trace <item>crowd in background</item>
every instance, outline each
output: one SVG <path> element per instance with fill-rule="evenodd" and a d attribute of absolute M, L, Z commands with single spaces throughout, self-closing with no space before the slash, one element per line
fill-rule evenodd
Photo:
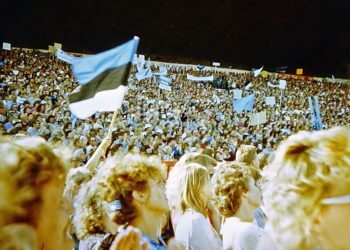
<path fill-rule="evenodd" d="M 133 66 L 129 81 L 129 90 L 117 118 L 117 127 L 113 134 L 113 145 L 109 148 L 111 153 L 141 152 L 158 155 L 165 161 L 175 160 L 185 153 L 204 151 L 219 161 L 232 160 L 237 149 L 242 144 L 255 145 L 259 152 L 269 155 L 278 143 L 299 130 L 312 130 L 311 117 L 307 100 L 307 96 L 319 96 L 321 116 L 324 128 L 349 125 L 350 117 L 349 93 L 347 84 L 331 83 L 325 81 L 300 79 L 285 75 L 270 75 L 269 78 L 255 77 L 249 73 L 215 72 L 203 70 L 199 71 L 194 67 L 168 66 L 167 71 L 172 80 L 171 91 L 162 90 L 158 87 L 159 77 L 154 76 L 138 82 L 135 76 L 137 69 Z M 13 50 L 8 52 L 3 50 L 1 54 L 0 81 L 1 100 L 0 107 L 0 133 L 11 135 L 20 134 L 34 136 L 42 136 L 52 144 L 63 142 L 75 149 L 74 158 L 78 164 L 87 162 L 98 145 L 106 135 L 112 117 L 112 113 L 98 113 L 87 119 L 79 120 L 70 112 L 67 101 L 67 95 L 77 87 L 70 65 L 55 58 L 53 54 L 36 51 Z M 255 93 L 254 111 L 237 114 L 232 106 L 233 96 L 233 89 L 242 89 L 244 96 Z M 196 82 L 187 80 L 187 74 L 198 75 L 213 75 L 223 83 L 219 88 L 210 82 Z M 258 126 L 250 126 L 250 114 L 266 110 L 267 122 Z M 287 88 L 282 91 L 278 88 L 268 87 L 267 82 L 275 83 L 284 78 L 287 82 Z M 276 101 L 274 106 L 267 105 L 264 98 L 269 96 L 274 96 Z M 246 90 L 247 81 L 253 85 L 250 89 Z M 152 65 L 153 73 L 160 69 Z"/>

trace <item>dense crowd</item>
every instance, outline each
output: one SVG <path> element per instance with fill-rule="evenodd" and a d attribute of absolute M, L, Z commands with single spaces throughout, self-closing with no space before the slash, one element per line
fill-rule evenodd
<path fill-rule="evenodd" d="M 108 152 L 140 152 L 158 155 L 164 160 L 178 160 L 184 153 L 204 151 L 219 161 L 226 160 L 233 160 L 237 148 L 242 144 L 255 145 L 259 153 L 270 154 L 278 143 L 299 130 L 313 130 L 307 96 L 319 96 L 321 115 L 324 128 L 349 125 L 350 117 L 349 91 L 347 84 L 331 83 L 321 80 L 307 80 L 286 75 L 274 75 L 270 74 L 269 78 L 255 77 L 249 73 L 240 73 L 198 70 L 193 66 L 167 66 L 168 75 L 172 78 L 171 91 L 162 90 L 158 87 L 159 77 L 154 76 L 138 82 L 135 76 L 137 69 L 134 65 L 129 80 L 129 90 L 117 119 L 117 125 L 112 138 L 113 144 Z M 1 100 L 0 107 L 0 130 L 2 134 L 13 135 L 18 134 L 43 137 L 52 144 L 63 142 L 75 149 L 74 158 L 78 164 L 86 163 L 98 145 L 106 135 L 112 118 L 112 113 L 98 113 L 85 120 L 78 119 L 70 112 L 67 101 L 67 95 L 77 87 L 70 65 L 55 58 L 53 54 L 36 51 L 15 50 L 9 51 L 2 50 L 1 54 L 0 81 Z M 254 111 L 237 114 L 232 106 L 233 89 L 243 89 L 243 96 L 255 93 Z M 196 82 L 187 80 L 187 74 L 198 75 L 213 75 L 224 83 L 225 88 L 219 88 L 210 82 Z M 266 110 L 267 122 L 257 126 L 250 126 L 250 114 Z M 274 83 L 281 79 L 287 80 L 287 88 L 283 91 L 278 88 L 268 87 L 267 82 Z M 265 97 L 274 96 L 277 103 L 273 106 L 266 105 Z M 153 72 L 158 72 L 158 66 L 152 65 Z M 250 89 L 246 90 L 247 81 L 253 85 Z"/>
<path fill-rule="evenodd" d="M 142 250 L 189 249 L 195 250 L 246 249 L 250 250 L 283 249 L 289 250 L 306 249 L 342 250 L 348 248 L 350 228 L 347 222 L 350 211 L 350 157 L 349 98 L 348 85 L 315 80 L 307 80 L 286 75 L 272 75 L 267 79 L 246 73 L 199 71 L 189 66 L 168 66 L 167 71 L 172 80 L 171 90 L 160 90 L 158 76 L 139 81 L 135 77 L 137 67 L 133 66 L 129 82 L 129 90 L 117 118 L 111 137 L 108 132 L 113 113 L 98 113 L 85 120 L 77 119 L 69 110 L 66 96 L 78 86 L 71 74 L 70 66 L 55 59 L 53 55 L 35 51 L 12 50 L 1 53 L 0 80 L 1 97 L 0 176 L 0 249 L 21 249 Z M 254 110 L 237 114 L 232 104 L 234 89 L 243 89 L 243 96 L 255 93 Z M 307 100 L 308 96 L 319 96 L 323 127 L 321 131 L 306 132 L 313 129 Z M 266 110 L 267 122 L 256 126 L 250 125 L 250 114 Z M 202 76 L 215 74 L 215 82 L 195 82 L 187 80 L 187 74 Z M 269 87 L 267 81 L 274 83 L 281 79 L 288 81 L 286 90 Z M 275 106 L 267 106 L 265 100 L 269 95 L 277 98 Z M 169 160 L 177 162 L 171 167 L 165 165 Z M 160 69 L 153 64 L 152 71 L 156 72 Z"/>

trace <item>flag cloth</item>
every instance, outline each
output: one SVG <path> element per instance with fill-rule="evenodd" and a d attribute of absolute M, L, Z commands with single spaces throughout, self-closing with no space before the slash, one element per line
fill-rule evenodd
<path fill-rule="evenodd" d="M 233 107 L 238 114 L 242 113 L 244 110 L 248 111 L 252 111 L 253 109 L 255 94 L 253 94 L 246 97 L 239 99 L 235 100 L 234 99 L 232 103 Z"/>
<path fill-rule="evenodd" d="M 69 106 L 73 114 L 79 118 L 86 118 L 98 111 L 114 111 L 119 108 L 120 108 L 125 94 L 127 90 L 127 81 L 129 74 L 133 57 L 136 52 L 139 40 L 138 36 L 133 39 L 115 48 L 95 55 L 76 58 L 72 63 L 73 72 L 80 86 L 76 89 L 68 96 Z"/>
<path fill-rule="evenodd" d="M 309 106 L 310 110 L 311 118 L 312 127 L 316 130 L 318 130 L 318 125 L 316 119 L 315 111 L 313 106 L 312 99 L 309 95 L 308 98 Z"/>
<path fill-rule="evenodd" d="M 73 56 L 66 53 L 61 49 L 57 49 L 56 53 L 56 57 L 61 60 L 71 64 L 71 63 L 77 58 Z"/>
<path fill-rule="evenodd" d="M 160 75 L 166 76 L 167 74 L 167 68 L 165 66 L 161 66 L 159 70 L 160 71 L 152 74 L 157 75 L 162 76 Z"/>
<path fill-rule="evenodd" d="M 136 73 L 136 77 L 138 81 L 139 81 L 152 77 L 152 74 L 153 76 L 151 69 L 149 68 L 145 68 L 147 69 L 138 69 L 140 70 Z"/>
<path fill-rule="evenodd" d="M 253 71 L 254 75 L 254 77 L 255 77 L 259 76 L 262 71 L 264 66 L 260 67 L 262 68 Z"/>
<path fill-rule="evenodd" d="M 171 91 L 171 86 L 164 84 L 160 83 L 159 86 L 159 88 L 164 90 Z"/>
<path fill-rule="evenodd" d="M 170 85 L 171 81 L 172 80 L 168 77 L 166 76 L 162 76 L 161 74 L 160 79 L 161 84 L 168 85 Z"/>
<path fill-rule="evenodd" d="M 320 112 L 320 108 L 318 98 L 317 96 L 314 97 L 315 101 L 315 105 L 316 121 L 318 126 L 318 130 L 322 130 L 323 128 L 323 126 Z"/>

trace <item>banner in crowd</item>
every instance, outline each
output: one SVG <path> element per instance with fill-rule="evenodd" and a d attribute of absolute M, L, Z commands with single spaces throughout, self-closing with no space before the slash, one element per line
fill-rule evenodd
<path fill-rule="evenodd" d="M 152 73 L 154 74 L 152 75 L 157 75 L 162 76 L 160 75 L 166 76 L 167 74 L 167 68 L 165 66 L 161 66 L 159 70 L 159 72 Z"/>
<path fill-rule="evenodd" d="M 271 82 L 268 81 L 267 84 L 268 87 L 279 88 L 280 86 L 281 85 L 277 84 L 276 85 L 271 83 Z"/>
<path fill-rule="evenodd" d="M 262 111 L 264 112 L 255 113 L 251 114 L 250 117 L 250 125 L 253 126 L 254 126 L 266 123 L 267 122 L 266 117 L 266 111 Z"/>
<path fill-rule="evenodd" d="M 266 105 L 273 106 L 275 105 L 275 97 L 274 96 L 270 96 L 265 98 Z"/>
<path fill-rule="evenodd" d="M 171 91 L 171 86 L 164 84 L 160 83 L 159 86 L 159 88 L 164 90 Z"/>
<path fill-rule="evenodd" d="M 195 76 L 188 74 L 187 75 L 187 79 L 193 81 L 213 81 L 214 79 L 214 77 L 212 76 L 200 76 L 202 77 Z"/>
<path fill-rule="evenodd" d="M 138 69 L 140 70 L 136 73 L 136 77 L 138 81 L 139 81 L 152 77 L 153 74 L 152 73 L 151 69 L 147 68 L 145 69 Z"/>
<path fill-rule="evenodd" d="M 281 89 L 285 89 L 286 88 L 286 84 L 287 84 L 286 80 L 279 80 L 279 88 Z"/>
<path fill-rule="evenodd" d="M 263 66 L 259 69 L 254 70 L 253 68 L 253 72 L 255 78 L 256 77 L 260 75 L 262 71 L 264 66 Z"/>
<path fill-rule="evenodd" d="M 168 85 L 170 85 L 171 81 L 171 79 L 169 77 L 161 75 L 160 78 L 160 80 L 161 84 Z"/>
<path fill-rule="evenodd" d="M 220 63 L 218 62 L 214 62 L 211 64 L 215 67 L 219 67 L 220 65 Z"/>
<path fill-rule="evenodd" d="M 233 106 L 233 107 L 238 114 L 242 113 L 245 109 L 247 111 L 251 111 L 253 110 L 254 102 L 255 95 L 253 94 L 248 96 L 237 100 L 233 100 L 232 104 Z"/>
<path fill-rule="evenodd" d="M 139 40 L 138 36 L 133 39 L 115 48 L 95 55 L 76 58 L 72 63 L 73 72 L 80 86 L 76 89 L 68 96 L 69 102 L 69 106 L 73 114 L 79 118 L 86 118 L 98 111 L 114 111 L 121 107 L 125 93 L 127 92 L 127 81 L 129 76 L 132 60 L 138 46 Z"/>
<path fill-rule="evenodd" d="M 3 44 L 2 48 L 5 50 L 11 50 L 11 43 L 3 42 Z"/>
<path fill-rule="evenodd" d="M 62 49 L 62 44 L 58 43 L 54 43 L 54 47 L 57 49 Z"/>
<path fill-rule="evenodd" d="M 234 89 L 233 91 L 234 99 L 241 99 L 242 97 L 242 92 L 244 92 L 240 89 Z"/>
<path fill-rule="evenodd" d="M 56 57 L 61 60 L 71 64 L 71 63 L 77 58 L 73 56 L 66 53 L 61 49 L 57 49 L 56 53 Z"/>

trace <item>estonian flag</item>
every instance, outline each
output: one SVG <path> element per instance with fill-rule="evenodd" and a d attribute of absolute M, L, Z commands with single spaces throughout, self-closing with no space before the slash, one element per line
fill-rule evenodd
<path fill-rule="evenodd" d="M 94 55 L 75 59 L 72 63 L 73 72 L 80 86 L 76 89 L 68 96 L 69 102 L 69 106 L 73 114 L 79 118 L 86 118 L 98 111 L 114 111 L 121 107 L 124 96 L 127 90 L 127 81 L 134 56 L 137 50 L 139 40 L 138 36 L 133 39 L 113 49 Z"/>

